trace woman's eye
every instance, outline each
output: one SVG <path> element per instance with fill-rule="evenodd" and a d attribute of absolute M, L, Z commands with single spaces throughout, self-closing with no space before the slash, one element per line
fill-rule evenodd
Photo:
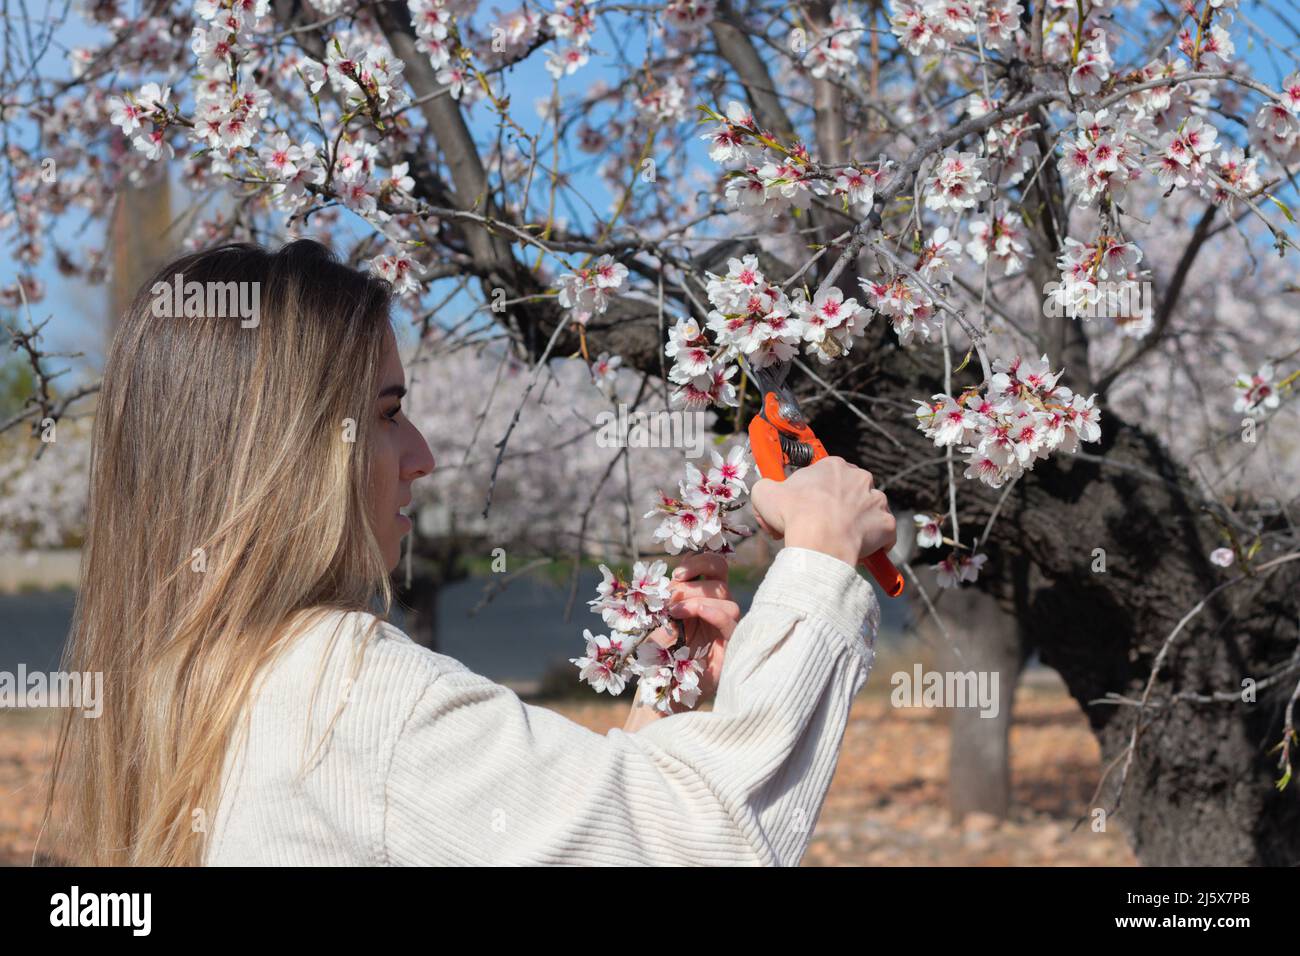
<path fill-rule="evenodd" d="M 396 425 L 396 417 L 401 411 L 401 406 L 399 405 L 390 411 L 383 414 L 383 417 Z"/>

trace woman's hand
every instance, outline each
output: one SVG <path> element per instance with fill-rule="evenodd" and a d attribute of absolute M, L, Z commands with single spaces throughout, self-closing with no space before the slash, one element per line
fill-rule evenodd
<path fill-rule="evenodd" d="M 701 647 L 707 647 L 700 679 L 700 702 L 712 701 L 721 679 L 726 646 L 741 617 L 740 607 L 733 599 L 727 583 L 729 567 L 724 557 L 716 553 L 702 552 L 689 555 L 675 571 L 672 578 L 669 615 L 684 624 L 688 646 L 692 655 Z M 668 647 L 675 642 L 677 635 L 659 629 L 650 636 Z"/>
<path fill-rule="evenodd" d="M 722 555 L 701 551 L 687 556 L 673 573 L 670 586 L 669 614 L 684 625 L 691 656 L 701 647 L 709 648 L 702 660 L 703 670 L 700 676 L 700 696 L 696 705 L 713 700 L 721 678 L 726 646 L 741 617 L 739 605 L 733 601 L 727 584 L 728 566 Z M 658 716 L 669 716 L 639 703 L 639 694 L 624 730 L 633 730 Z M 676 632 L 660 627 L 647 637 L 666 648 L 677 642 Z"/>
<path fill-rule="evenodd" d="M 895 545 L 895 523 L 884 494 L 875 489 L 872 474 L 838 457 L 827 457 L 797 471 L 783 482 L 762 478 L 751 488 L 751 504 L 760 527 L 775 538 L 783 538 L 788 546 L 807 548 L 827 554 L 854 565 L 861 557 Z"/>

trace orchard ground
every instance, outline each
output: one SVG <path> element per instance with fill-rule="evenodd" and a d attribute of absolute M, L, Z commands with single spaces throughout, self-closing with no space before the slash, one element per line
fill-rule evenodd
<path fill-rule="evenodd" d="M 1007 865 L 1132 866 L 1135 861 L 1116 820 L 1103 832 L 1093 832 L 1089 818 L 1075 830 L 1074 823 L 1085 811 L 1099 775 L 1099 750 L 1078 707 L 1052 672 L 1021 684 L 1017 691 L 1011 737 L 1011 765 L 1014 804 L 1008 820 L 1000 823 L 982 815 L 968 816 L 961 826 L 952 825 L 945 805 L 949 737 L 947 711 L 890 707 L 888 675 L 895 667 L 882 658 L 853 706 L 837 770 L 803 866 L 840 865 L 1003 866 Z M 31 861 L 43 801 L 43 781 L 52 735 L 54 711 L 0 711 L 0 865 L 26 865 Z M 602 734 L 625 721 L 628 701 L 607 699 L 535 700 Z"/>

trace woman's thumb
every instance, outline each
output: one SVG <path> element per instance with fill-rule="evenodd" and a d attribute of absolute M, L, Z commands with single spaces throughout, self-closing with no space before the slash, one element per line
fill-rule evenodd
<path fill-rule="evenodd" d="M 670 616 L 677 619 L 688 618 L 696 618 L 717 629 L 723 642 L 729 639 L 739 622 L 739 610 L 733 602 L 714 599 L 694 598 L 672 604 L 669 608 Z"/>

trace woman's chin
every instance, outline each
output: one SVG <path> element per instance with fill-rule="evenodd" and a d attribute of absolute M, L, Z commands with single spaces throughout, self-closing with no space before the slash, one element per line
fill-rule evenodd
<path fill-rule="evenodd" d="M 389 573 L 395 571 L 401 562 L 401 544 L 400 539 L 389 546 L 385 547 L 384 552 L 387 568 Z"/>

